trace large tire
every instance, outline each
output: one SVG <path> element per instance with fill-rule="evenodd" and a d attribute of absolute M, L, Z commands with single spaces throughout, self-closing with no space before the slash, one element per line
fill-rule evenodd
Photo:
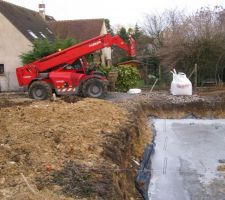
<path fill-rule="evenodd" d="M 82 93 L 84 97 L 99 98 L 103 98 L 105 97 L 107 92 L 107 88 L 105 84 L 101 80 L 94 78 L 92 78 L 90 79 L 85 82 L 84 83 L 82 87 Z"/>
<path fill-rule="evenodd" d="M 36 81 L 32 83 L 29 88 L 29 96 L 34 99 L 41 100 L 43 100 L 48 99 L 52 97 L 52 90 L 51 86 L 47 83 L 43 81 Z"/>

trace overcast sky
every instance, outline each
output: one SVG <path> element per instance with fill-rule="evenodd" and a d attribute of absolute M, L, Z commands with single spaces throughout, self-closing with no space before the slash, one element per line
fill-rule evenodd
<path fill-rule="evenodd" d="M 225 0 L 132 0 L 70 0 L 6 0 L 6 1 L 34 10 L 38 11 L 38 4 L 44 2 L 46 5 L 46 13 L 53 16 L 57 20 L 79 19 L 100 18 L 108 18 L 112 25 L 120 24 L 126 26 L 133 25 L 138 22 L 139 23 L 143 20 L 145 15 L 155 12 L 161 13 L 164 9 L 172 9 L 177 8 L 184 9 L 189 12 L 193 12 L 202 7 L 220 5 L 225 7 Z"/>

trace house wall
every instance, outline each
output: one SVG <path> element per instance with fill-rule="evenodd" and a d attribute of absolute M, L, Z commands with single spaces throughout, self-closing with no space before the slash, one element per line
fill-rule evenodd
<path fill-rule="evenodd" d="M 22 33 L 17 30 L 5 16 L 0 13 L 0 64 L 4 64 L 4 68 L 5 72 L 4 75 L 0 75 L 0 91 L 14 91 L 19 89 L 18 80 L 17 82 L 16 73 L 16 68 L 21 65 L 20 58 L 19 60 L 19 55 L 32 49 L 32 44 Z"/>
<path fill-rule="evenodd" d="M 107 48 L 102 49 L 102 52 L 101 59 L 103 63 L 104 64 L 106 65 L 110 65 L 111 63 L 111 48 L 109 47 L 105 47 Z M 104 20 L 100 34 L 101 35 L 105 34 L 107 33 L 106 24 L 105 26 L 105 22 Z"/>

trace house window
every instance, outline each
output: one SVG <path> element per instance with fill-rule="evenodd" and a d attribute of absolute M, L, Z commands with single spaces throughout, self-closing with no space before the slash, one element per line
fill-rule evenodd
<path fill-rule="evenodd" d="M 4 64 L 0 64 L 0 75 L 4 75 Z"/>
<path fill-rule="evenodd" d="M 42 37 L 46 39 L 46 36 L 41 32 L 39 32 Z"/>
<path fill-rule="evenodd" d="M 30 30 L 27 30 L 28 32 L 34 39 L 38 39 L 38 36 Z"/>

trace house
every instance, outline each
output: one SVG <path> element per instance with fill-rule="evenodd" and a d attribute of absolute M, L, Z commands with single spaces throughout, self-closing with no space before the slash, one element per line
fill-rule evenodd
<path fill-rule="evenodd" d="M 21 66 L 21 62 L 19 56 L 23 53 L 27 52 L 32 49 L 32 43 L 36 38 L 54 40 L 55 36 L 54 36 L 53 32 L 48 25 L 41 15 L 37 12 L 3 1 L 0 1 L 0 62 L 0 91 L 9 91 L 18 90 L 19 88 L 16 76 L 16 67 Z"/>
<path fill-rule="evenodd" d="M 97 36 L 106 34 L 107 32 L 105 21 L 105 19 L 83 19 L 81 20 L 70 20 L 56 21 L 52 20 L 48 22 L 49 25 L 53 31 L 56 37 L 61 39 L 72 38 L 73 38 L 79 42 L 81 42 L 92 38 Z M 104 65 L 111 65 L 111 48 L 104 48 L 104 49 L 94 54 L 94 62 L 100 63 Z"/>

